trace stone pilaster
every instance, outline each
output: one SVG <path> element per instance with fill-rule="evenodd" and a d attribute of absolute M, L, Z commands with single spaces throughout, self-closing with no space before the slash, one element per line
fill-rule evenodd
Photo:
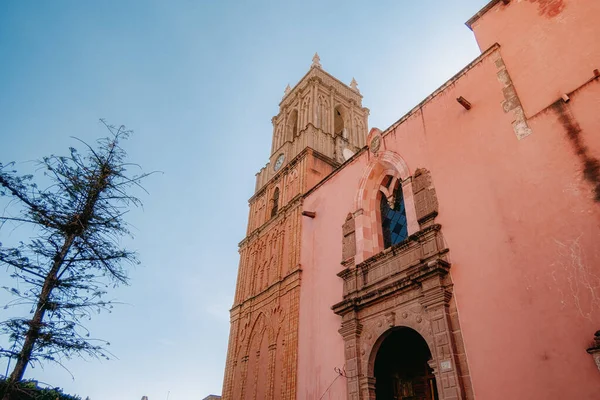
<path fill-rule="evenodd" d="M 274 395 L 275 371 L 275 367 L 276 359 L 275 361 L 277 345 L 278 344 L 274 343 L 268 346 L 269 354 L 268 379 L 268 386 L 266 394 L 266 399 L 275 399 Z"/>
<path fill-rule="evenodd" d="M 452 330 L 450 324 L 450 316 L 448 307 L 450 299 L 452 295 L 445 286 L 440 275 L 434 275 L 434 276 L 422 282 L 423 294 L 421 303 L 426 311 L 431 317 L 431 324 L 434 341 L 435 360 L 438 362 L 434 371 L 438 388 L 438 392 L 444 400 L 464 399 L 464 398 L 457 366 L 458 362 L 453 344 Z"/>
<path fill-rule="evenodd" d="M 352 312 L 347 321 L 343 322 L 339 332 L 344 339 L 344 344 L 346 365 L 348 400 L 359 400 L 361 391 L 361 383 L 360 379 L 362 376 L 360 369 L 360 349 L 360 335 L 362 331 L 362 325 L 358 321 L 355 314 Z"/>
<path fill-rule="evenodd" d="M 242 399 L 245 395 L 245 391 L 246 387 L 249 357 L 248 355 L 243 356 L 240 361 L 241 363 L 241 377 L 242 377 L 241 391 L 240 395 Z"/>

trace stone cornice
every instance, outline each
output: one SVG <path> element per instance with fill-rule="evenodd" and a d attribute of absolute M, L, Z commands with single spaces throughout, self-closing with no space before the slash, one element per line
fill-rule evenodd
<path fill-rule="evenodd" d="M 433 232 L 438 232 L 442 229 L 440 224 L 433 224 L 412 234 L 405 240 L 400 243 L 396 244 L 373 256 L 365 260 L 356 266 L 359 268 L 363 268 L 373 264 L 377 262 L 394 256 L 401 253 L 410 246 L 412 242 L 420 242 L 422 238 Z"/>
<path fill-rule="evenodd" d="M 263 232 L 269 230 L 270 226 L 279 223 L 283 219 L 287 218 L 295 209 L 301 206 L 303 202 L 303 198 L 300 193 L 293 198 L 284 206 L 280 209 L 277 216 L 269 219 L 263 224 L 249 233 L 243 240 L 238 243 L 238 247 L 242 247 L 248 242 L 258 237 Z"/>
<path fill-rule="evenodd" d="M 490 10 L 497 4 L 504 0 L 492 0 L 466 22 L 465 24 L 468 28 L 472 30 L 472 25 L 480 18 Z"/>
<path fill-rule="evenodd" d="M 328 163 L 336 168 L 340 165 L 330 158 L 313 149 L 310 147 L 306 147 L 301 151 L 291 160 L 287 163 L 274 175 L 259 189 L 249 198 L 248 202 L 250 203 L 259 196 L 263 194 L 271 183 L 279 179 L 285 175 L 285 173 L 294 168 L 303 158 L 305 156 L 310 153 L 317 158 Z M 270 164 L 268 162 L 267 166 Z"/>
<path fill-rule="evenodd" d="M 302 270 L 300 264 L 296 268 L 285 276 L 270 285 L 262 291 L 232 306 L 229 313 L 234 314 L 240 309 L 243 308 L 250 304 L 260 303 L 276 293 L 273 289 L 280 288 L 289 289 L 299 285 L 300 275 Z"/>
<path fill-rule="evenodd" d="M 383 138 L 385 136 L 423 107 L 430 101 L 439 95 L 458 80 L 470 70 L 490 55 L 496 50 L 500 48 L 499 44 L 495 43 L 482 53 L 470 63 L 428 96 L 417 105 L 380 134 Z"/>
<path fill-rule="evenodd" d="M 279 105 L 281 109 L 290 103 L 299 96 L 301 96 L 302 92 L 310 83 L 312 79 L 320 79 L 326 86 L 330 86 L 344 97 L 354 101 L 360 105 L 362 100 L 362 95 L 320 67 L 311 67 L 309 70 L 299 81 L 283 98 Z"/>
<path fill-rule="evenodd" d="M 357 310 L 368 306 L 373 303 L 381 301 L 396 294 L 418 286 L 420 282 L 432 276 L 439 275 L 444 276 L 448 274 L 450 268 L 450 264 L 444 260 L 440 260 L 434 263 L 421 264 L 410 269 L 405 276 L 401 276 L 384 285 L 376 285 L 370 290 L 362 290 L 353 292 L 343 300 L 333 305 L 331 308 L 337 315 L 344 315 L 350 311 Z M 445 290 L 440 292 L 439 296 L 432 296 L 430 302 L 433 304 L 443 300 L 448 301 L 451 294 Z"/>
<path fill-rule="evenodd" d="M 360 157 L 363 153 L 367 151 L 368 147 L 365 146 L 359 150 L 351 157 L 338 167 L 326 176 L 318 183 L 304 194 L 304 197 L 307 197 L 338 173 L 344 169 L 344 167 L 348 165 L 353 162 Z"/>
<path fill-rule="evenodd" d="M 410 289 L 418 288 L 426 281 L 431 282 L 431 278 L 439 280 L 448 274 L 450 266 L 446 256 L 448 249 L 443 246 L 439 224 L 434 224 L 412 235 L 405 241 L 377 254 L 354 267 L 346 268 L 336 274 L 344 280 L 344 300 L 331 307 L 336 314 L 343 315 L 353 310 L 357 310 L 399 292 L 404 292 Z M 438 285 L 440 291 L 428 289 L 422 291 L 426 294 L 427 306 L 436 304 L 441 300 L 447 300 L 447 295 L 444 288 Z"/>

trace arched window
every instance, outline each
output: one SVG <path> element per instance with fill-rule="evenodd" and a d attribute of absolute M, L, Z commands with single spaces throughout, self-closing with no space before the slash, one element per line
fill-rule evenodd
<path fill-rule="evenodd" d="M 388 248 L 405 240 L 408 236 L 407 221 L 402 189 L 402 185 L 398 181 L 396 189 L 389 187 L 390 191 L 394 194 L 388 198 L 381 191 L 380 195 L 381 197 L 380 204 L 382 231 L 384 244 L 384 248 Z M 388 176 L 384 186 L 388 187 L 394 178 Z"/>
<path fill-rule="evenodd" d="M 298 134 L 298 112 L 297 110 L 293 110 L 288 117 L 287 135 L 286 140 L 289 141 L 293 141 L 294 139 Z"/>
<path fill-rule="evenodd" d="M 340 135 L 344 137 L 346 137 L 344 130 L 344 119 L 343 110 L 341 106 L 342 105 L 339 105 L 335 107 L 334 114 L 334 132 L 336 135 Z"/>
<path fill-rule="evenodd" d="M 277 214 L 278 210 L 279 200 L 279 188 L 276 188 L 273 194 L 272 203 L 271 217 L 273 217 Z"/>

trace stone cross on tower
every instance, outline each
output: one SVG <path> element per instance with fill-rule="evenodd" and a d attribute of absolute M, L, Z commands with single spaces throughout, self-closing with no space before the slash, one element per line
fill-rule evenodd
<path fill-rule="evenodd" d="M 320 59 L 320 58 L 318 54 L 319 53 L 315 53 L 315 54 L 312 59 L 312 63 L 311 68 L 321 68 Z"/>

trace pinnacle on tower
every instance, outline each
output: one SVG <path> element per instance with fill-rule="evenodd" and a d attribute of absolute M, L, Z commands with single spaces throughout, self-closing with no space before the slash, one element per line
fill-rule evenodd
<path fill-rule="evenodd" d="M 357 92 L 360 92 L 357 85 L 358 85 L 356 81 L 353 76 L 351 83 L 350 84 L 351 89 L 352 89 Z"/>
<path fill-rule="evenodd" d="M 320 58 L 317 52 L 316 52 L 312 59 L 312 63 L 311 68 L 321 68 L 320 59 Z"/>
<path fill-rule="evenodd" d="M 284 92 L 284 97 L 288 95 L 291 90 L 291 88 L 289 84 L 288 84 L 285 89 Z"/>

